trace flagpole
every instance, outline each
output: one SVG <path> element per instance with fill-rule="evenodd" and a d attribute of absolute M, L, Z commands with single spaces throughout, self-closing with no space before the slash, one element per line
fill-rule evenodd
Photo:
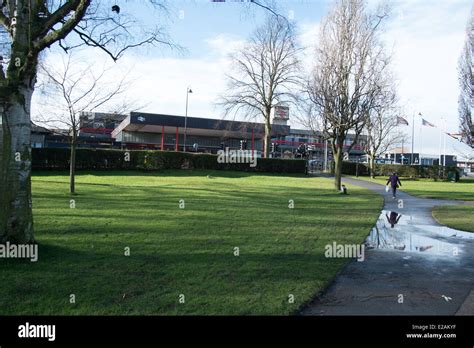
<path fill-rule="evenodd" d="M 444 151 L 443 162 L 443 167 L 447 166 L 446 165 L 446 125 L 447 127 L 446 122 L 444 119 L 444 131 L 443 138 L 444 146 L 443 153 Z"/>
<path fill-rule="evenodd" d="M 422 115 L 420 112 L 419 115 L 421 118 L 422 119 L 422 123 L 420 129 L 420 149 L 418 165 L 422 165 L 422 160 L 423 142 L 422 132 L 423 130 L 423 120 Z"/>
<path fill-rule="evenodd" d="M 422 163 L 422 159 L 423 143 L 423 139 L 422 134 L 423 126 L 421 126 L 420 129 L 420 145 L 419 162 L 420 166 Z"/>
<path fill-rule="evenodd" d="M 439 171 L 438 175 L 442 174 L 441 173 L 441 150 L 442 134 L 442 128 L 440 124 L 439 131 L 439 161 L 438 165 L 439 167 Z M 441 123 L 443 120 L 443 118 L 441 118 Z"/>
<path fill-rule="evenodd" d="M 402 144 L 401 159 L 401 163 L 403 166 L 404 162 L 403 164 L 404 152 L 404 140 L 402 137 Z"/>
<path fill-rule="evenodd" d="M 411 153 L 410 159 L 411 161 L 411 165 L 413 165 L 414 161 L 413 162 L 414 152 L 414 113 L 413 111 L 412 118 L 412 136 Z"/>

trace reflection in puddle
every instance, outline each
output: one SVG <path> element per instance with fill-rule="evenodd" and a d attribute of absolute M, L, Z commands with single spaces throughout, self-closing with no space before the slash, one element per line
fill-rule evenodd
<path fill-rule="evenodd" d="M 365 243 L 367 248 L 388 249 L 434 255 L 456 256 L 461 253 L 461 246 L 455 237 L 449 240 L 449 235 L 454 236 L 458 231 L 441 226 L 429 226 L 412 224 L 412 220 L 410 216 L 401 214 L 394 211 L 382 211 L 382 212 L 376 224 L 367 238 Z"/>
<path fill-rule="evenodd" d="M 390 224 L 393 229 L 395 224 L 396 225 L 400 219 L 401 218 L 401 214 L 397 214 L 399 213 L 392 211 L 391 210 L 390 215 L 387 213 L 385 214 L 388 222 Z"/>

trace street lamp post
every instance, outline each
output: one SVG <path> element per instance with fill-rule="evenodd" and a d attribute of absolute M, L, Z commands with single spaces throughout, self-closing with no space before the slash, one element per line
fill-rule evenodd
<path fill-rule="evenodd" d="M 183 152 L 186 152 L 186 146 L 187 128 L 187 124 L 188 106 L 188 98 L 190 93 L 193 93 L 190 87 L 188 85 L 187 89 L 186 98 L 186 104 L 185 119 L 184 136 L 184 143 Z"/>

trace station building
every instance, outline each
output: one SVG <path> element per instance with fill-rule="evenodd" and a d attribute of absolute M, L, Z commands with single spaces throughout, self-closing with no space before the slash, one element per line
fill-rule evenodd
<path fill-rule="evenodd" d="M 196 150 L 200 152 L 215 153 L 220 149 L 228 147 L 232 149 L 239 149 L 243 140 L 245 149 L 262 151 L 264 144 L 264 124 L 258 123 L 179 116 L 136 112 L 132 112 L 112 131 L 111 135 L 123 148 L 132 149 L 151 149 L 181 151 L 191 151 Z M 272 137 L 278 138 L 288 135 L 290 131 L 290 126 L 279 124 L 272 124 Z"/>
<path fill-rule="evenodd" d="M 83 112 L 80 117 L 78 137 L 78 148 L 104 148 L 143 149 L 173 151 L 184 151 L 186 142 L 186 151 L 193 152 L 215 153 L 222 148 L 255 150 L 259 155 L 264 149 L 264 141 L 265 127 L 264 123 L 215 119 L 139 112 L 132 112 L 127 115 L 97 112 Z M 288 107 L 280 106 L 272 110 L 271 121 L 272 125 L 271 142 L 271 157 L 293 158 L 297 153 L 297 149 L 302 144 L 306 146 L 310 158 L 323 161 L 326 152 L 329 162 L 332 158 L 330 143 L 325 142 L 321 134 L 307 130 L 291 128 L 289 124 L 289 112 Z M 41 134 L 44 138 L 40 147 L 69 147 L 69 135 L 67 131 L 54 130 L 47 134 Z M 361 135 L 359 143 L 354 146 L 349 154 L 350 160 L 364 154 L 361 145 L 363 140 Z M 350 134 L 347 141 L 347 147 L 352 139 Z"/>
<path fill-rule="evenodd" d="M 264 148 L 265 125 L 261 123 L 212 119 L 136 112 L 131 112 L 111 133 L 111 137 L 125 149 L 152 149 L 178 151 L 183 151 L 185 144 L 184 135 L 186 131 L 186 151 L 194 151 L 212 153 L 224 148 L 237 149 L 241 148 L 243 141 L 243 148 L 262 152 Z M 322 159 L 325 152 L 326 144 L 321 134 L 315 134 L 308 130 L 291 129 L 288 123 L 287 110 L 277 110 L 272 113 L 272 131 L 271 135 L 272 149 L 272 157 L 284 157 L 285 153 L 295 154 L 298 147 L 303 144 L 307 146 L 310 157 Z M 364 153 L 360 144 L 356 144 L 350 152 L 350 156 L 362 156 Z M 330 144 L 328 144 L 328 160 L 332 158 Z M 353 138 L 349 135 L 346 146 L 348 147 Z"/>

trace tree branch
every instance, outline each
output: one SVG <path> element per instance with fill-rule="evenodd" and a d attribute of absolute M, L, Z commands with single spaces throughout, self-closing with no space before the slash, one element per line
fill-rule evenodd
<path fill-rule="evenodd" d="M 50 46 L 54 43 L 65 38 L 77 25 L 83 18 L 92 0 L 73 0 L 70 1 L 51 15 L 54 20 L 48 21 L 54 25 L 65 19 L 65 18 L 69 12 L 74 11 L 74 14 L 67 20 L 65 22 L 60 29 L 52 31 L 47 34 L 34 43 L 34 47 L 37 52 L 41 51 L 45 48 Z M 68 3 L 71 6 L 65 7 Z M 52 29 L 51 25 L 48 29 Z M 72 6 L 72 9 L 69 7 Z"/>

